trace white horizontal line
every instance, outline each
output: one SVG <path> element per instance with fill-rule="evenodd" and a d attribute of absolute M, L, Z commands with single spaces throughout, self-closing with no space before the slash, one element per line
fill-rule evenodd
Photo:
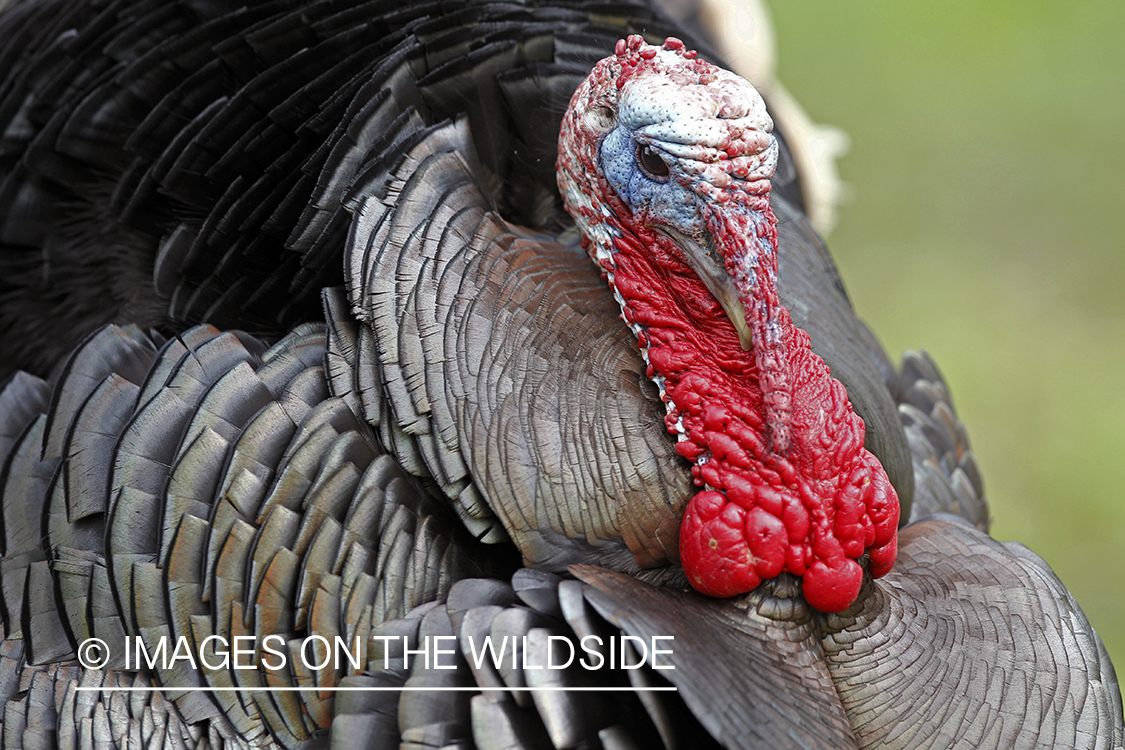
<path fill-rule="evenodd" d="M 549 692 L 655 692 L 678 691 L 678 687 L 567 687 L 555 686 L 533 687 L 423 687 L 413 686 L 391 687 L 366 687 L 352 686 L 320 687 L 280 686 L 258 687 L 188 687 L 182 688 L 170 687 L 105 686 L 101 687 L 78 686 L 77 691 L 128 692 L 285 692 L 313 691 L 318 692 L 342 692 L 357 691 L 380 692 L 411 692 L 415 691 L 450 692 L 474 692 L 497 691 L 528 692 L 540 691 Z"/>

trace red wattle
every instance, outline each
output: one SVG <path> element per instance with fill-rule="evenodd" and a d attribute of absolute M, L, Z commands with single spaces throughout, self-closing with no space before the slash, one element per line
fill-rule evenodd
<path fill-rule="evenodd" d="M 820 611 L 829 612 L 838 612 L 844 610 L 854 602 L 858 595 L 862 584 L 863 574 L 862 567 L 852 558 L 840 558 L 829 563 L 819 561 L 810 566 L 802 578 L 802 593 L 809 604 Z"/>
<path fill-rule="evenodd" d="M 671 431 L 683 432 L 676 450 L 692 462 L 696 483 L 707 487 L 688 502 L 680 532 L 680 559 L 691 586 L 710 596 L 730 596 L 745 592 L 785 570 L 802 577 L 804 598 L 815 608 L 828 612 L 842 611 L 856 599 L 862 583 L 862 568 L 856 561 L 868 552 L 873 576 L 888 573 L 897 554 L 898 499 L 879 461 L 863 447 L 865 425 L 852 409 L 844 389 L 810 348 L 807 333 L 792 325 L 787 310 L 779 304 L 770 313 L 782 336 L 769 351 L 743 351 L 729 318 L 665 239 L 652 235 L 647 239 L 618 238 L 613 281 L 626 302 L 627 318 L 642 326 L 651 370 L 664 377 L 665 397 L 671 407 L 665 421 Z M 778 441 L 769 399 L 778 382 L 786 387 L 784 441 Z M 760 361 L 784 376 L 761 378 Z M 764 272 L 758 281 L 772 281 Z"/>

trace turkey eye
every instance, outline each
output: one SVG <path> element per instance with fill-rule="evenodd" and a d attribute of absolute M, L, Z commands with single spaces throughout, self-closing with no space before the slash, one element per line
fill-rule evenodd
<path fill-rule="evenodd" d="M 645 174 L 656 181 L 664 181 L 669 177 L 670 171 L 666 162 L 652 149 L 646 145 L 639 145 L 637 151 L 637 160 Z"/>

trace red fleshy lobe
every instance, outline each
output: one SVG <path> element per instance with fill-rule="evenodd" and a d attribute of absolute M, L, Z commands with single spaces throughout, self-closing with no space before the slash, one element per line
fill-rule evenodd
<path fill-rule="evenodd" d="M 616 79 L 616 88 L 621 90 L 632 77 L 643 72 L 653 70 L 652 66 L 646 65 L 657 57 L 657 48 L 646 44 L 640 35 L 631 35 L 626 39 L 618 41 L 615 48 L 615 55 L 622 70 Z M 689 62 L 688 67 L 691 75 L 687 78 L 681 78 L 689 71 L 667 72 L 678 77 L 681 83 L 694 82 L 706 85 L 714 80 L 714 72 L 718 69 L 713 65 L 696 57 L 696 51 L 686 49 L 682 41 L 674 37 L 668 37 L 662 46 L 663 50 L 674 52 Z"/>
<path fill-rule="evenodd" d="M 792 324 L 787 310 L 779 304 L 768 314 L 781 332 L 775 347 L 763 341 L 745 353 L 723 310 L 677 254 L 671 242 L 637 225 L 616 241 L 614 283 L 626 302 L 626 317 L 645 327 L 650 368 L 665 377 L 665 394 L 672 407 L 665 422 L 673 430 L 681 418 L 685 436 L 676 449 L 687 459 L 707 458 L 692 469 L 697 484 L 708 486 L 689 501 L 681 526 L 679 555 L 689 580 L 695 589 L 712 596 L 730 596 L 748 591 L 784 570 L 803 577 L 804 597 L 820 611 L 838 612 L 853 603 L 862 582 L 862 569 L 856 560 L 869 551 L 873 576 L 888 573 L 895 559 L 898 516 L 897 496 L 878 460 L 863 447 L 864 424 L 852 409 L 842 385 L 830 376 L 827 366 L 811 350 L 807 334 Z M 770 390 L 780 379 L 786 389 L 785 440 L 777 440 Z M 773 284 L 772 274 L 759 272 L 758 285 Z M 785 377 L 762 377 L 762 367 L 779 371 Z"/>

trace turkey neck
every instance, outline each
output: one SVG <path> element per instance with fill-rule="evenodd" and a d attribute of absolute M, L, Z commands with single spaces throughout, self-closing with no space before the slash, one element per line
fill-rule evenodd
<path fill-rule="evenodd" d="M 728 596 L 748 591 L 785 570 L 804 577 L 806 598 L 820 610 L 837 611 L 848 607 L 858 594 L 863 572 L 857 561 L 868 547 L 878 547 L 871 570 L 878 575 L 889 570 L 898 515 L 893 491 L 878 461 L 863 448 L 864 424 L 852 411 L 845 390 L 811 348 L 807 334 L 794 325 L 777 295 L 776 224 L 765 195 L 736 210 L 707 207 L 707 225 L 738 291 L 754 346 L 746 352 L 728 315 L 666 233 L 642 227 L 615 226 L 612 251 L 603 265 L 646 359 L 648 376 L 658 385 L 667 408 L 664 424 L 678 437 L 677 452 L 692 463 L 693 481 L 704 489 L 690 500 L 681 529 L 680 558 L 692 586 L 709 595 Z"/>
<path fill-rule="evenodd" d="M 780 460 L 789 447 L 792 417 L 788 375 L 794 364 L 788 355 L 794 332 L 786 309 L 777 302 L 775 255 L 750 250 L 741 254 L 748 261 L 766 258 L 757 268 L 736 271 L 741 278 L 740 295 L 756 345 L 746 352 L 726 312 L 684 257 L 677 244 L 664 233 L 643 228 L 631 231 L 618 228 L 609 269 L 622 306 L 623 316 L 635 332 L 648 364 L 647 374 L 659 385 L 668 410 L 665 420 L 668 429 L 680 436 L 679 453 L 697 464 L 692 470 L 697 482 L 718 486 L 700 474 L 715 452 L 707 437 L 715 428 L 706 428 L 693 417 L 705 405 L 737 405 L 738 420 L 753 432 L 744 436 L 742 449 L 762 460 Z M 713 222 L 731 230 L 731 224 L 758 234 L 752 221 L 728 221 L 716 216 Z M 763 237 L 774 237 L 771 212 L 763 216 Z M 727 260 L 728 271 L 740 264 Z"/>

